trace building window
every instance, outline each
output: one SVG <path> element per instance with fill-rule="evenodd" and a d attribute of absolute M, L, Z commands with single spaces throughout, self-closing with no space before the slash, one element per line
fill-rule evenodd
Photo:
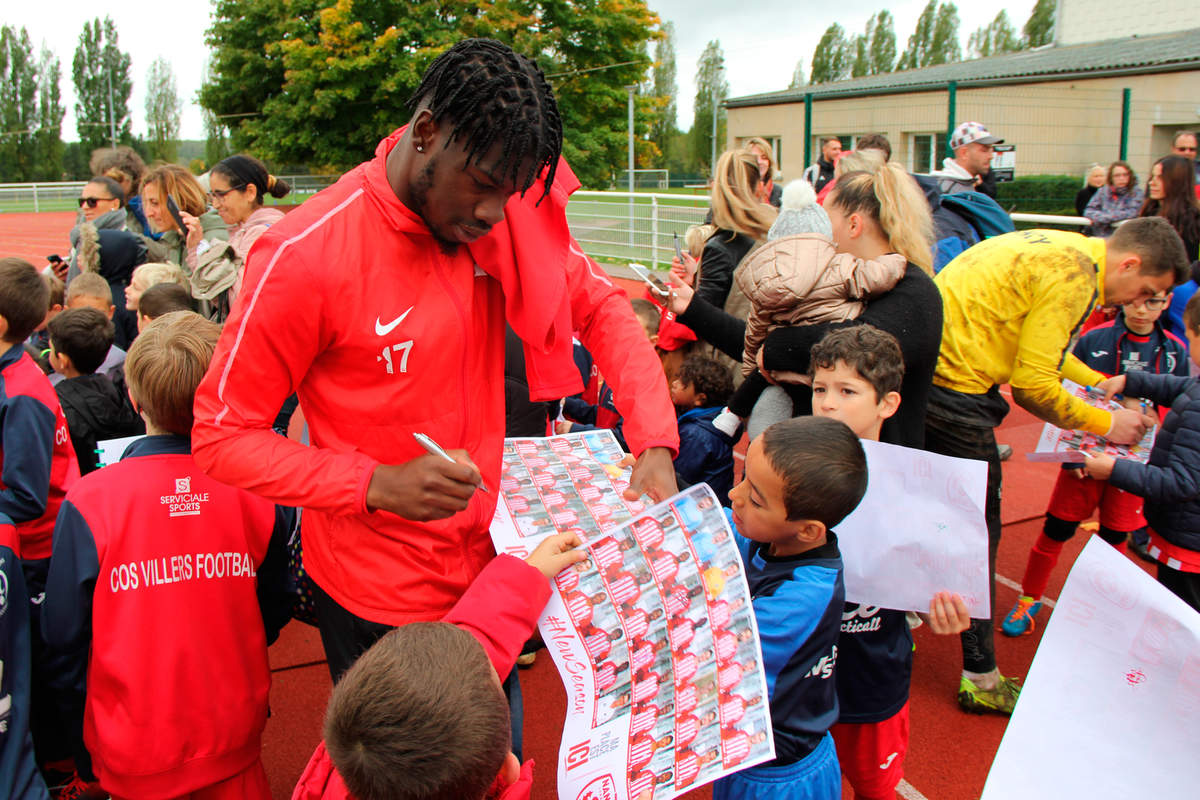
<path fill-rule="evenodd" d="M 943 156 L 946 151 L 946 133 L 940 133 L 917 134 L 911 134 L 909 153 L 909 170 L 914 173 L 926 173 L 934 171 L 940 168 Z"/>

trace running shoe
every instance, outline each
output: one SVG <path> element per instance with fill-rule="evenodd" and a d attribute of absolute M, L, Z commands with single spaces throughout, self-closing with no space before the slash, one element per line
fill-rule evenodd
<path fill-rule="evenodd" d="M 1035 627 L 1034 617 L 1041 609 L 1042 603 L 1028 596 L 1021 596 L 1002 622 L 1001 629 L 1006 636 L 1017 637 L 1032 633 Z"/>
<path fill-rule="evenodd" d="M 957 698 L 960 706 L 964 711 L 981 714 L 986 713 L 996 713 L 1011 716 L 1022 688 L 1009 678 L 1001 676 L 995 689 L 981 689 L 965 676 L 960 679 L 960 687 Z"/>
<path fill-rule="evenodd" d="M 71 777 L 70 781 L 51 790 L 51 797 L 55 800 L 109 800 L 109 794 L 101 788 L 98 782 L 84 781 L 76 771 Z"/>

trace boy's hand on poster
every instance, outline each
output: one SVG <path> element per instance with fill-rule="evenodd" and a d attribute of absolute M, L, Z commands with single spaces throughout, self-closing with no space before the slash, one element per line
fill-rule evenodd
<path fill-rule="evenodd" d="M 672 455 L 666 447 L 652 447 L 645 450 L 634 463 L 629 485 L 623 494 L 626 500 L 635 501 L 646 495 L 655 503 L 662 502 L 678 492 Z"/>
<path fill-rule="evenodd" d="M 533 552 L 527 557 L 526 562 L 543 573 L 547 579 L 552 579 L 564 569 L 587 558 L 587 550 L 580 549 L 582 542 L 576 533 L 560 533 L 548 537 L 540 542 Z"/>
<path fill-rule="evenodd" d="M 380 465 L 374 470 L 367 489 L 366 502 L 369 511 L 384 510 L 414 521 L 427 521 L 447 518 L 467 508 L 470 499 L 482 481 L 480 473 L 465 450 L 447 450 L 448 454 L 455 459 L 452 463 L 439 456 L 426 454 L 399 465 Z"/>
<path fill-rule="evenodd" d="M 556 420 L 554 426 L 555 434 L 560 435 L 569 434 L 572 429 L 572 422 L 565 420 Z"/>
<path fill-rule="evenodd" d="M 1086 459 L 1084 467 L 1085 472 L 1091 477 L 1098 480 L 1108 480 L 1112 474 L 1116 460 L 1113 456 L 1101 453 L 1095 454 L 1085 451 L 1084 454 Z"/>
<path fill-rule="evenodd" d="M 1122 374 L 1104 380 L 1096 384 L 1094 388 L 1102 392 L 1106 400 L 1111 400 L 1115 394 L 1124 393 L 1126 384 L 1126 376 Z"/>
<path fill-rule="evenodd" d="M 942 591 L 936 594 L 931 601 L 928 614 L 921 615 L 935 634 L 944 635 L 960 633 L 968 628 L 970 624 L 970 616 L 966 605 L 959 594 Z"/>

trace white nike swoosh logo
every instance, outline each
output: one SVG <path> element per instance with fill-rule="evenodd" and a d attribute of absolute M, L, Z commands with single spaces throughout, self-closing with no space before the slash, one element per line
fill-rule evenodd
<path fill-rule="evenodd" d="M 388 334 L 402 322 L 415 306 L 413 306 L 389 323 L 383 324 L 378 316 L 375 325 L 375 331 L 378 336 L 384 336 Z"/>

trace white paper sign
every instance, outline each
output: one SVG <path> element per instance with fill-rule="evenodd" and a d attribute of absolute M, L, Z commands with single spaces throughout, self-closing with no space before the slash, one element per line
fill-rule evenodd
<path fill-rule="evenodd" d="M 900 610 L 927 611 L 933 595 L 941 591 L 957 592 L 964 599 L 972 618 L 990 618 L 987 529 L 984 517 L 987 471 L 987 462 L 945 456 L 889 444 L 863 440 L 869 471 L 868 491 L 856 510 L 835 528 L 843 559 L 846 601 Z"/>
<path fill-rule="evenodd" d="M 139 436 L 133 436 L 122 438 L 98 441 L 96 453 L 97 459 L 97 466 L 101 468 L 118 462 L 130 444 L 143 437 Z"/>
<path fill-rule="evenodd" d="M 1194 798 L 1199 795 L 1196 755 L 1200 734 L 1200 615 L 1125 557 L 1097 537 L 1092 537 L 1075 563 L 1047 625 L 1032 667 L 991 769 L 981 800 L 1088 798 L 1102 800 Z"/>

